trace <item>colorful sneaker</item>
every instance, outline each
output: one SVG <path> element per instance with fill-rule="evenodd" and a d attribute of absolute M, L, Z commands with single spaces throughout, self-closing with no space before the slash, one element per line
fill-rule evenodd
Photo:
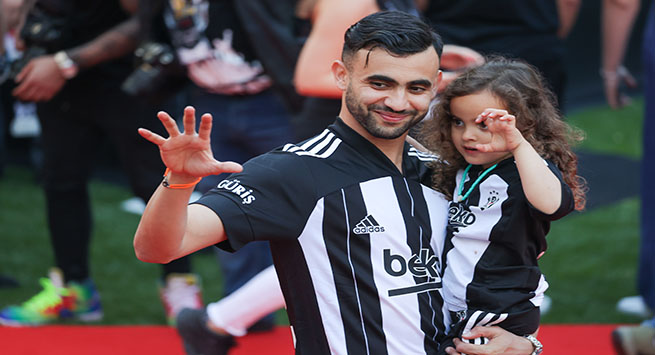
<path fill-rule="evenodd" d="M 80 283 L 72 281 L 68 283 L 67 287 L 69 294 L 69 299 L 65 299 L 66 306 L 59 315 L 63 318 L 73 318 L 85 322 L 101 321 L 103 317 L 103 313 L 100 300 L 100 295 L 91 279 L 88 279 Z"/>
<path fill-rule="evenodd" d="M 71 282 L 67 288 L 63 286 L 63 275 L 59 269 L 53 268 L 49 274 L 50 278 L 41 278 L 40 280 L 43 290 L 19 306 L 10 306 L 0 311 L 0 324 L 12 326 L 19 326 L 42 325 L 66 318 L 75 318 L 85 321 L 99 320 L 103 317 L 98 293 L 90 280 L 82 284 Z"/>
<path fill-rule="evenodd" d="M 175 273 L 167 275 L 165 285 L 161 285 L 159 289 L 159 294 L 165 309 L 168 324 L 174 327 L 177 314 L 184 308 L 197 309 L 203 308 L 203 304 L 199 277 L 193 274 L 184 274 Z"/>

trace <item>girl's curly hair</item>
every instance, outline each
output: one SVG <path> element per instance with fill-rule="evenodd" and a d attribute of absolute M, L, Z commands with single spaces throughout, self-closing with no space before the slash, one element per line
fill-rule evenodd
<path fill-rule="evenodd" d="M 468 165 L 452 143 L 451 126 L 453 119 L 450 109 L 450 104 L 453 98 L 474 94 L 486 90 L 504 102 L 508 112 L 516 116 L 516 125 L 526 139 L 543 158 L 554 162 L 562 173 L 564 180 L 573 191 L 576 210 L 584 210 L 586 186 L 585 180 L 577 174 L 577 157 L 570 148 L 572 144 L 581 141 L 583 136 L 581 131 L 570 126 L 564 121 L 554 104 L 554 94 L 544 85 L 544 81 L 535 68 L 525 62 L 498 57 L 489 57 L 484 65 L 465 71 L 448 86 L 440 96 L 438 102 L 423 125 L 420 134 L 420 140 L 431 151 L 440 156 L 441 160 L 432 164 L 433 170 L 432 180 L 435 188 L 452 199 L 457 171 Z"/>

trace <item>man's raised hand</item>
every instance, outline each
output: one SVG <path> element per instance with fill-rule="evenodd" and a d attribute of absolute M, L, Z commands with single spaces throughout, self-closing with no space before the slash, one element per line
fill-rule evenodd
<path fill-rule="evenodd" d="M 163 162 L 175 175 L 184 180 L 224 173 L 241 172 L 242 166 L 233 162 L 220 162 L 214 159 L 210 144 L 210 134 L 212 127 L 212 115 L 202 114 L 198 132 L 195 131 L 195 108 L 188 106 L 184 110 L 183 124 L 184 132 L 180 132 L 175 121 L 168 113 L 160 111 L 157 115 L 170 137 L 165 138 L 147 129 L 139 128 L 138 132 L 144 138 L 158 146 Z"/>

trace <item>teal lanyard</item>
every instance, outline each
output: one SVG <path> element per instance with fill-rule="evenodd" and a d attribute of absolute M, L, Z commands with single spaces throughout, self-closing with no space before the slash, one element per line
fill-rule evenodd
<path fill-rule="evenodd" d="M 473 190 L 488 173 L 492 171 L 498 164 L 498 162 L 492 166 L 488 168 L 476 179 L 472 185 L 468 190 L 465 195 L 462 196 L 462 191 L 464 186 L 464 182 L 472 165 L 473 164 L 469 164 L 464 171 L 455 202 L 460 202 L 467 199 Z"/>

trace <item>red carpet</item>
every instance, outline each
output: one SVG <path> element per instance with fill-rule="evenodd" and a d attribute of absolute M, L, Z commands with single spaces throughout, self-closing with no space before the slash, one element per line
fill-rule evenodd
<path fill-rule="evenodd" d="M 181 343 L 174 329 L 162 326 L 48 326 L 44 327 L 20 328 L 0 327 L 0 353 L 16 355 L 39 355 L 43 354 L 54 355 L 128 355 L 132 354 L 183 355 Z M 542 325 L 539 338 L 545 345 L 544 355 L 564 355 L 568 354 L 585 355 L 613 355 L 609 334 L 617 325 Z M 279 327 L 273 332 L 239 338 L 239 345 L 229 355 L 286 355 L 293 354 L 292 339 L 288 327 Z"/>

